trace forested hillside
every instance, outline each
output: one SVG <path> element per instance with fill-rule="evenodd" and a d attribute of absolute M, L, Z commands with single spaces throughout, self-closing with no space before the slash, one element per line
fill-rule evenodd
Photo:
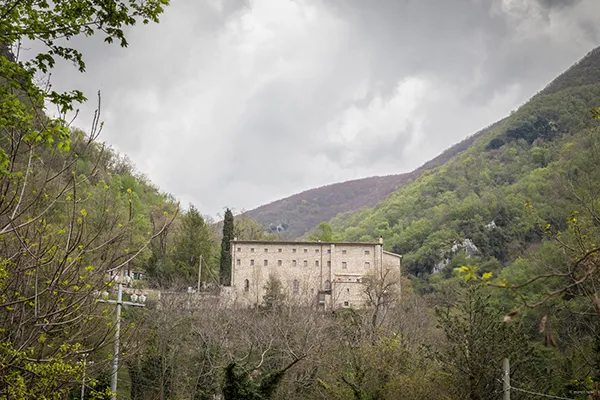
<path fill-rule="evenodd" d="M 465 247 L 470 240 L 477 249 L 471 248 L 477 260 L 491 270 L 496 270 L 535 250 L 545 235 L 541 228 L 549 224 L 552 229 L 563 230 L 573 212 L 582 212 L 592 205 L 595 198 L 580 197 L 577 192 L 584 186 L 600 183 L 600 177 L 594 172 L 597 165 L 595 144 L 598 138 L 600 127 L 590 111 L 600 104 L 600 84 L 596 78 L 600 72 L 600 50 L 596 49 L 515 112 L 475 139 L 470 148 L 450 162 L 424 174 L 412 183 L 395 192 L 375 207 L 352 215 L 340 215 L 331 223 L 345 240 L 371 240 L 383 235 L 388 249 L 404 255 L 404 264 L 409 273 L 423 277 L 435 271 L 448 270 L 464 261 L 460 252 L 452 250 L 454 244 Z"/>
<path fill-rule="evenodd" d="M 217 226 L 192 205 L 181 211 L 177 202 L 137 172 L 127 159 L 97 141 L 102 130 L 100 101 L 91 127 L 85 132 L 74 128 L 72 118 L 85 95 L 76 89 L 61 94 L 46 83 L 58 58 L 85 72 L 85 56 L 65 40 L 95 35 L 127 47 L 127 32 L 137 23 L 157 22 L 169 1 L 0 1 L 0 311 L 0 400 L 129 399 L 133 400 L 402 399 L 476 400 L 505 398 L 522 399 L 537 397 L 585 400 L 600 398 L 600 125 L 600 49 L 591 53 L 515 113 L 457 145 L 412 174 L 365 180 L 303 193 L 281 209 L 295 221 L 310 214 L 308 226 L 329 213 L 361 207 L 400 188 L 374 207 L 354 214 L 342 214 L 310 236 L 315 240 L 374 240 L 381 234 L 389 250 L 404 254 L 404 270 L 375 268 L 351 279 L 364 301 L 364 307 L 319 308 L 320 293 L 334 290 L 288 289 L 274 265 L 264 287 L 266 295 L 250 308 L 237 307 L 229 283 L 237 261 L 232 260 L 230 238 L 261 239 L 274 237 L 245 213 L 234 218 L 227 208 L 220 251 Z M 35 41 L 40 52 L 25 60 L 18 58 L 24 40 Z M 122 276 L 131 271 L 141 272 L 146 279 L 131 281 Z M 307 279 L 306 270 L 297 265 L 298 279 Z M 57 115 L 49 117 L 49 105 L 57 108 Z M 510 374 L 502 371 L 509 360 Z M 287 221 L 262 221 L 279 225 Z"/>
<path fill-rule="evenodd" d="M 410 173 L 385 176 L 378 176 L 342 182 L 308 190 L 262 206 L 247 212 L 249 216 L 262 224 L 272 232 L 286 239 L 296 239 L 315 229 L 320 222 L 328 220 L 341 213 L 354 212 L 364 208 L 372 207 L 395 191 L 411 182 L 426 171 L 444 164 L 471 145 L 476 138 L 484 134 L 490 127 L 475 134 L 448 149 L 441 154 Z"/>
<path fill-rule="evenodd" d="M 600 102 L 600 49 L 595 49 L 515 112 L 475 139 L 470 148 L 446 164 L 424 173 L 412 183 L 403 187 L 373 208 L 356 213 L 339 215 L 331 223 L 335 239 L 369 241 L 383 235 L 387 249 L 403 255 L 403 269 L 415 290 L 433 307 L 444 336 L 442 348 L 450 352 L 440 356 L 437 344 L 430 347 L 445 371 L 448 366 L 463 378 L 463 388 L 472 397 L 478 386 L 494 378 L 484 378 L 486 367 L 500 364 L 497 346 L 515 346 L 514 339 L 526 346 L 515 352 L 522 356 L 518 368 L 530 368 L 528 378 L 541 373 L 545 378 L 525 384 L 525 377 L 516 378 L 512 385 L 522 388 L 529 386 L 530 390 L 511 390 L 511 396 L 583 399 L 594 399 L 599 397 L 600 350 L 600 256 L 600 126 L 598 106 Z M 498 389 L 482 397 L 468 398 L 500 398 L 502 392 Z M 498 330 L 515 328 L 516 332 L 498 334 Z M 521 331 L 521 339 L 508 337 Z M 502 314 L 504 323 L 496 324 Z M 520 357 L 513 353 L 512 362 Z M 491 374 L 499 377 L 500 369 Z"/>
<path fill-rule="evenodd" d="M 75 69 L 84 73 L 86 66 L 83 54 L 68 45 L 68 39 L 100 34 L 106 42 L 127 46 L 124 28 L 139 22 L 156 22 L 168 1 L 152 0 L 143 2 L 13 2 L 0 4 L 0 156 L 0 326 L 0 399 L 62 399 L 70 397 L 74 382 L 88 382 L 88 398 L 108 398 L 110 394 L 106 384 L 111 356 L 108 349 L 114 330 L 114 306 L 104 307 L 98 302 L 101 293 L 113 292 L 110 275 L 139 273 L 153 284 L 183 285 L 197 279 L 197 254 L 202 251 L 209 265 L 216 265 L 217 257 L 211 258 L 211 232 L 201 215 L 192 207 L 178 220 L 179 206 L 172 196 L 162 192 L 145 177 L 137 172 L 130 161 L 99 141 L 102 130 L 100 94 L 92 100 L 98 105 L 91 127 L 85 132 L 75 128 L 76 107 L 87 99 L 82 91 L 55 92 L 50 83 L 50 72 L 59 59 L 72 63 Z M 19 59 L 24 39 L 43 45 L 30 58 Z M 84 360 L 95 361 L 95 366 L 86 368 Z M 194 261 L 193 273 L 187 268 Z"/>

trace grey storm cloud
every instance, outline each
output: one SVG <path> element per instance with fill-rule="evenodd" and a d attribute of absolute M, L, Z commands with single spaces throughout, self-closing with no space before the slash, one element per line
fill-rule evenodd
<path fill-rule="evenodd" d="M 319 1 L 287 0 L 174 0 L 158 24 L 131 28 L 128 49 L 106 45 L 100 37 L 73 42 L 83 50 L 88 66 L 86 74 L 77 74 L 71 66 L 61 64 L 52 77 L 58 89 L 80 88 L 91 98 L 97 90 L 102 90 L 104 129 L 102 139 L 130 157 L 139 169 L 165 190 L 186 202 L 192 202 L 204 213 L 215 215 L 227 205 L 241 211 L 313 187 L 344 180 L 409 171 L 469 135 L 505 116 L 545 86 L 549 81 L 600 43 L 600 17 L 595 0 L 323 0 Z M 86 128 L 96 104 L 92 101 L 83 106 L 78 124 Z"/>
<path fill-rule="evenodd" d="M 582 0 L 539 0 L 540 5 L 544 7 L 551 8 L 560 8 L 568 6 L 572 6 L 581 1 Z"/>

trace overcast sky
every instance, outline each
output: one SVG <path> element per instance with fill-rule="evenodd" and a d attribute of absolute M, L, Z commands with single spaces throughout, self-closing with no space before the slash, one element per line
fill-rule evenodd
<path fill-rule="evenodd" d="M 101 139 L 128 156 L 153 182 L 182 201 L 195 204 L 203 213 L 217 215 L 226 206 L 239 210 L 252 208 L 307 189 L 349 179 L 410 171 L 455 143 L 510 113 L 600 42 L 600 11 L 597 0 L 278 0 L 237 1 L 231 0 L 172 0 L 159 25 L 137 26 L 130 31 L 128 49 L 87 39 L 82 46 L 88 68 L 84 76 L 64 65 L 52 74 L 56 88 L 80 88 L 92 99 L 97 90 L 102 90 L 104 130 Z M 77 124 L 86 129 L 96 103 L 92 100 L 83 109 Z"/>

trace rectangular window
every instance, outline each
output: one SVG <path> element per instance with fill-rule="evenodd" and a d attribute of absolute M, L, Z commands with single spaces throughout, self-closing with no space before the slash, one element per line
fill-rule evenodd
<path fill-rule="evenodd" d="M 241 259 L 237 259 L 237 261 L 236 262 L 239 267 L 241 264 Z"/>
<path fill-rule="evenodd" d="M 309 250 L 305 248 L 304 251 L 304 253 L 307 253 L 308 251 Z"/>
<path fill-rule="evenodd" d="M 296 253 L 296 249 L 294 249 L 296 248 L 292 249 L 292 253 Z"/>
<path fill-rule="evenodd" d="M 268 248 L 265 248 L 264 251 L 266 254 L 268 252 Z"/>
<path fill-rule="evenodd" d="M 348 301 L 344 301 L 344 306 L 347 307 L 349 306 L 349 302 Z"/>
<path fill-rule="evenodd" d="M 347 250 L 343 249 L 345 250 L 342 250 L 342 254 L 347 254 Z"/>
<path fill-rule="evenodd" d="M 319 260 L 315 261 L 315 266 L 318 267 L 319 267 L 319 261 L 317 261 Z"/>
<path fill-rule="evenodd" d="M 315 253 L 319 253 L 319 249 L 315 249 Z"/>
<path fill-rule="evenodd" d="M 251 248 L 250 251 L 253 252 L 254 252 L 254 248 Z"/>
<path fill-rule="evenodd" d="M 347 262 L 342 262 L 342 269 L 347 269 Z"/>
<path fill-rule="evenodd" d="M 298 294 L 299 292 L 299 281 L 296 279 L 294 279 L 293 284 L 293 292 L 294 294 Z"/>
<path fill-rule="evenodd" d="M 278 260 L 277 264 L 278 262 L 278 266 L 282 266 L 282 260 Z"/>
<path fill-rule="evenodd" d="M 242 250 L 242 249 L 238 247 L 237 250 L 237 252 L 241 252 Z"/>
<path fill-rule="evenodd" d="M 331 249 L 328 249 L 327 252 L 329 254 L 331 254 Z"/>
<path fill-rule="evenodd" d="M 254 261 L 252 258 L 250 261 L 250 265 L 253 266 L 254 265 Z"/>
<path fill-rule="evenodd" d="M 369 255 L 370 253 L 370 251 L 369 250 L 365 250 L 364 253 L 365 255 Z"/>
<path fill-rule="evenodd" d="M 331 267 L 331 261 L 327 261 L 327 266 L 330 267 Z"/>
<path fill-rule="evenodd" d="M 282 253 L 282 248 L 279 248 L 278 251 L 280 253 Z"/>
<path fill-rule="evenodd" d="M 304 260 L 304 266 L 306 267 L 308 265 L 308 261 L 306 260 Z"/>
<path fill-rule="evenodd" d="M 295 267 L 297 266 L 297 261 L 296 260 L 292 260 L 292 266 Z"/>
<path fill-rule="evenodd" d="M 370 262 L 365 262 L 365 268 L 370 268 Z"/>
<path fill-rule="evenodd" d="M 268 260 L 264 260 L 264 266 L 268 266 Z"/>

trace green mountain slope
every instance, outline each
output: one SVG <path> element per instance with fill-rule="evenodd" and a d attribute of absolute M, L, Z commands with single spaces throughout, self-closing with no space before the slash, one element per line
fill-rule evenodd
<path fill-rule="evenodd" d="M 282 237 L 288 239 L 298 238 L 315 229 L 319 223 L 333 218 L 340 213 L 355 212 L 361 209 L 374 206 L 395 191 L 416 179 L 424 172 L 444 164 L 471 146 L 474 141 L 496 125 L 492 125 L 458 143 L 415 170 L 408 173 L 385 176 L 377 176 L 343 182 L 308 190 L 274 202 L 261 206 L 248 212 L 248 215 Z"/>
<path fill-rule="evenodd" d="M 574 195 L 584 176 L 600 186 L 600 175 L 594 175 L 593 139 L 600 135 L 597 121 L 592 118 L 590 110 L 600 105 L 600 49 L 596 49 L 560 76 L 517 111 L 475 138 L 470 148 L 444 165 L 423 173 L 418 179 L 396 191 L 373 208 L 356 213 L 338 215 L 331 223 L 345 240 L 373 240 L 382 235 L 388 249 L 405 255 L 404 263 L 409 272 L 418 275 L 426 275 L 436 270 L 446 270 L 465 261 L 463 253 L 455 250 L 466 247 L 487 269 L 498 268 L 531 251 L 543 239 L 543 225 L 563 230 L 571 213 L 587 206 Z"/>

